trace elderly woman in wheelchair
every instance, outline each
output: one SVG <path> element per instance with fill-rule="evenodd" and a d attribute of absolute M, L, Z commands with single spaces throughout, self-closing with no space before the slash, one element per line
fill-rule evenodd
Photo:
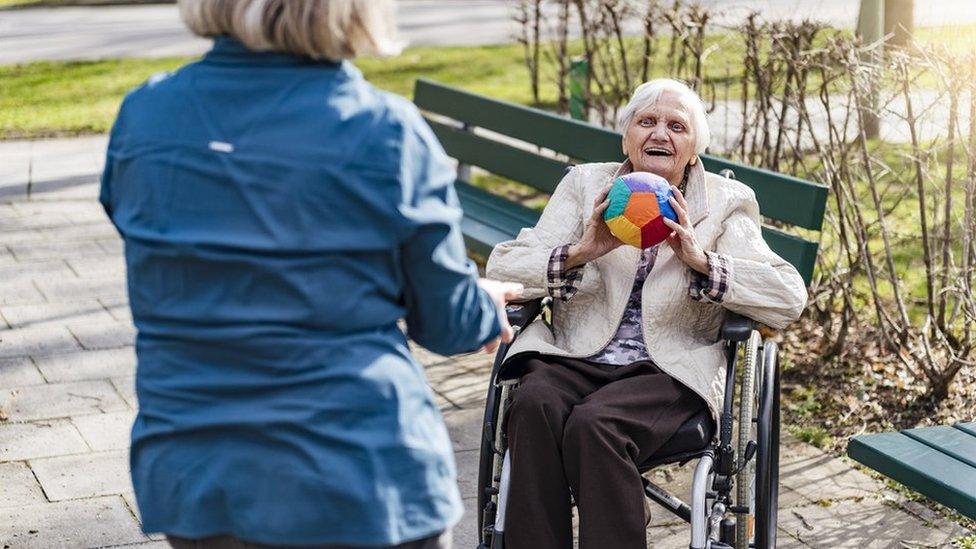
<path fill-rule="evenodd" d="M 778 424 L 778 392 L 774 342 L 761 347 L 750 321 L 781 329 L 799 316 L 808 297 L 801 277 L 792 265 L 773 253 L 762 238 L 758 205 L 751 189 L 733 179 L 706 172 L 698 155 L 708 147 L 710 134 L 702 101 L 690 88 L 674 80 L 658 79 L 639 86 L 620 116 L 625 162 L 578 165 L 569 170 L 556 189 L 536 226 L 497 246 L 487 262 L 488 277 L 524 283 L 527 303 L 509 315 L 522 330 L 511 346 L 499 350 L 488 401 L 479 485 L 479 522 L 483 546 L 534 549 L 573 547 L 572 503 L 578 508 L 580 548 L 646 548 L 647 496 L 691 523 L 691 547 L 772 547 L 775 543 Z M 678 222 L 666 221 L 673 232 L 663 244 L 643 250 L 621 244 L 603 221 L 610 184 L 617 176 L 634 171 L 652 172 L 671 182 Z M 698 459 L 690 507 L 641 476 L 656 465 Z M 739 443 L 735 448 L 731 400 L 739 383 Z M 746 338 L 745 362 L 735 376 L 738 348 Z M 539 313 L 542 298 L 549 302 L 549 319 Z"/>

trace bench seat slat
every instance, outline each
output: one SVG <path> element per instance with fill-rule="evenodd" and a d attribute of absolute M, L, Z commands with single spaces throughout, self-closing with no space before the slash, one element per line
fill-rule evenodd
<path fill-rule="evenodd" d="M 961 430 L 948 426 L 936 426 L 932 427 L 902 430 L 903 434 L 969 465 L 974 468 L 973 474 L 976 474 L 976 437 Z"/>
<path fill-rule="evenodd" d="M 961 430 L 974 436 L 976 436 L 976 422 L 972 422 L 968 423 L 955 423 L 954 428 Z"/>
<path fill-rule="evenodd" d="M 949 507 L 956 509 L 968 517 L 976 519 L 976 468 L 936 450 L 901 433 L 890 432 L 854 437 L 848 447 L 848 455 L 853 459 Z"/>
<path fill-rule="evenodd" d="M 772 227 L 763 226 L 762 231 L 763 237 L 772 250 L 781 257 L 795 266 L 806 284 L 810 283 L 816 262 L 819 245 Z"/>
<path fill-rule="evenodd" d="M 444 147 L 447 153 L 462 163 L 474 165 L 501 176 L 527 184 L 546 193 L 551 193 L 564 175 L 568 164 L 502 143 L 433 121 L 428 121 L 438 139 Z"/>

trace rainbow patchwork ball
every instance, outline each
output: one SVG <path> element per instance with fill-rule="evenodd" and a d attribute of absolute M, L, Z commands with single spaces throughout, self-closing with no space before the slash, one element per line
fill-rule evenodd
<path fill-rule="evenodd" d="M 665 217 L 677 222 L 677 215 L 668 201 L 673 195 L 668 181 L 657 175 L 645 172 L 634 172 L 615 179 L 608 196 L 609 206 L 604 213 L 604 218 L 612 234 L 625 243 L 640 248 L 648 248 L 663 242 L 672 231 L 664 223 Z"/>

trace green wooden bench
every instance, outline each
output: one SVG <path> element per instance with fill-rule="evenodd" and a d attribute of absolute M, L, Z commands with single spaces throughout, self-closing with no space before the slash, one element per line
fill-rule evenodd
<path fill-rule="evenodd" d="M 952 426 L 939 426 L 857 436 L 850 441 L 847 452 L 850 457 L 908 487 L 971 518 L 976 520 L 976 422 L 958 423 Z"/>
<path fill-rule="evenodd" d="M 587 162 L 622 161 L 621 135 L 613 131 L 539 110 L 482 96 L 421 78 L 415 85 L 414 102 L 422 110 L 448 154 L 459 161 L 457 189 L 464 213 L 462 228 L 469 250 L 486 257 L 497 243 L 514 238 L 521 228 L 534 226 L 540 213 L 470 184 L 470 166 L 476 166 L 486 171 L 529 186 L 544 193 L 551 193 L 571 165 Z M 735 178 L 755 190 L 763 217 L 788 225 L 820 232 L 827 198 L 827 187 L 796 178 L 705 155 L 701 158 L 706 169 L 716 173 L 731 169 Z M 795 266 L 808 283 L 812 279 L 819 243 L 770 226 L 763 226 L 764 237 L 772 249 Z"/>

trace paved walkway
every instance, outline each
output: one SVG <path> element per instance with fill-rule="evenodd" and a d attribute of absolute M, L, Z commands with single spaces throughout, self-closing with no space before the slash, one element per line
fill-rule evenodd
<path fill-rule="evenodd" d="M 174 5 L 136 5 L 132 6 L 41 8 L 0 11 L 0 64 L 45 60 L 88 59 L 123 57 L 154 57 L 174 55 L 196 55 L 206 51 L 210 42 L 194 37 L 183 26 Z M 512 19 L 514 2 L 510 0 L 398 0 L 398 19 L 402 36 L 412 45 L 461 45 L 494 44 L 512 42 L 519 29 Z M 759 10 L 769 20 L 812 18 L 843 28 L 853 28 L 857 19 L 859 2 L 851 0 L 698 0 L 714 11 L 713 23 L 720 25 L 737 25 L 748 13 Z M 960 25 L 976 21 L 976 4 L 970 0 L 925 0 L 916 2 L 915 19 L 918 26 Z M 634 20 L 631 30 L 640 30 L 640 22 Z"/>
<path fill-rule="evenodd" d="M 96 202 L 97 182 L 105 141 L 103 137 L 34 142 L 0 142 L 0 526 L 0 543 L 6 549 L 26 547 L 167 547 L 167 543 L 141 533 L 127 469 L 128 430 L 135 414 L 133 329 L 127 309 L 121 243 Z M 966 532 L 888 491 L 878 482 L 811 447 L 790 439 L 782 447 L 781 535 L 782 547 L 940 547 Z M 459 483 L 468 512 L 455 530 L 456 548 L 476 547 L 474 503 L 481 407 L 490 363 L 486 354 L 447 358 L 418 349 L 454 440 L 460 474 Z M 687 529 L 658 511 L 648 535 L 654 547 L 687 547 Z M 686 497 L 691 467 L 654 472 L 658 480 Z"/>

